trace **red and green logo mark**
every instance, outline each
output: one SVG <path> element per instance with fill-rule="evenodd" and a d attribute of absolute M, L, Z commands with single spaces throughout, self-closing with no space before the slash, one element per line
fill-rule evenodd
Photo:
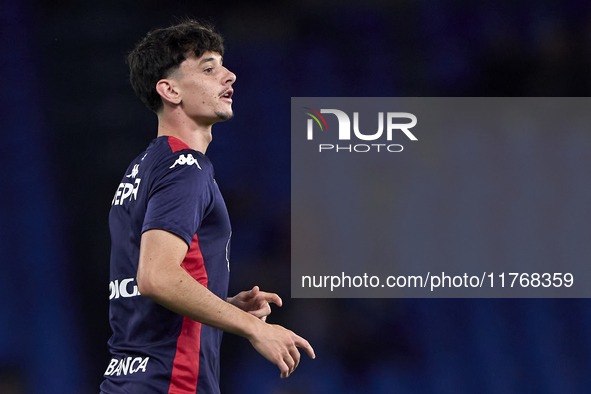
<path fill-rule="evenodd" d="M 308 110 L 314 113 L 314 114 L 308 112 L 304 112 L 308 115 L 314 119 L 320 127 L 322 131 L 323 129 L 323 128 L 322 124 L 318 118 L 320 118 L 324 124 L 324 125 L 328 131 L 328 127 L 324 118 L 320 113 L 312 109 L 307 107 L 303 107 L 303 108 Z"/>

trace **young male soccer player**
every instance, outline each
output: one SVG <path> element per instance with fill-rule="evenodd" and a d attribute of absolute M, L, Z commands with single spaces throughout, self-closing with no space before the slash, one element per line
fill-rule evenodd
<path fill-rule="evenodd" d="M 110 277 L 110 323 L 114 333 L 109 341 L 112 358 L 104 374 L 105 379 L 101 385 L 102 393 L 219 393 L 219 352 L 222 330 L 246 337 L 259 353 L 278 366 L 284 379 L 293 372 L 300 360 L 299 347 L 314 359 L 314 351 L 307 341 L 281 326 L 266 323 L 270 302 L 281 306 L 281 300 L 277 294 L 263 292 L 256 286 L 227 299 L 231 227 L 225 205 L 215 180 L 212 164 L 205 154 L 212 137 L 212 124 L 232 118 L 232 85 L 237 77 L 222 65 L 223 46 L 221 37 L 210 28 L 192 20 L 171 27 L 150 32 L 129 55 L 130 79 L 135 92 L 158 117 L 158 137 L 130 164 L 113 198 L 109 219 L 112 242 Z"/>

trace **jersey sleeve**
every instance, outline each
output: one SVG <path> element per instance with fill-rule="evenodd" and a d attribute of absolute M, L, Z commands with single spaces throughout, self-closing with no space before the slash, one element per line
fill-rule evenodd
<path fill-rule="evenodd" d="M 153 229 L 161 229 L 177 235 L 184 239 L 189 246 L 201 223 L 212 203 L 213 196 L 210 186 L 211 179 L 207 170 L 203 170 L 194 165 L 184 165 L 170 169 L 168 166 L 164 166 L 164 173 L 154 183 L 150 190 L 145 217 L 142 228 L 142 232 Z"/>

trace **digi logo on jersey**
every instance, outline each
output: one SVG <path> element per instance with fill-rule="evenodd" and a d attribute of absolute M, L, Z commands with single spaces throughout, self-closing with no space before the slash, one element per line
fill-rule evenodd
<path fill-rule="evenodd" d="M 336 109 L 320 109 L 320 112 L 308 107 L 303 107 L 310 112 L 304 113 L 312 118 L 307 119 L 307 140 L 313 140 L 315 135 L 315 129 L 321 133 L 329 131 L 328 125 L 323 114 L 331 114 L 335 115 L 338 122 L 338 144 L 319 143 L 319 152 L 347 152 L 351 153 L 380 152 L 388 152 L 393 153 L 402 152 L 403 148 L 402 144 L 393 144 L 391 142 L 395 133 L 403 133 L 409 140 L 414 141 L 418 140 L 413 133 L 409 130 L 417 124 L 417 120 L 416 116 L 410 113 L 402 112 L 387 112 L 384 116 L 384 112 L 377 112 L 378 122 L 378 128 L 376 132 L 364 134 L 360 131 L 359 122 L 359 112 L 353 112 L 353 133 L 356 138 L 362 141 L 376 141 L 372 143 L 347 144 L 339 141 L 350 141 L 352 137 L 350 117 L 343 111 Z M 410 120 L 410 123 L 396 123 L 402 119 Z M 386 133 L 384 138 L 384 123 L 386 123 Z"/>
<path fill-rule="evenodd" d="M 140 295 L 137 284 L 130 286 L 131 283 L 135 281 L 135 278 L 129 278 L 118 281 L 120 280 L 111 281 L 109 284 L 109 289 L 110 293 L 109 300 L 116 299 L 121 298 L 119 297 L 125 298 L 134 297 Z"/>

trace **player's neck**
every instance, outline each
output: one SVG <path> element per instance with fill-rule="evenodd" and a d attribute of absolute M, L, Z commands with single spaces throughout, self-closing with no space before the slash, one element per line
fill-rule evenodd
<path fill-rule="evenodd" d="M 158 137 L 163 136 L 172 136 L 179 139 L 191 148 L 205 154 L 206 150 L 212 139 L 212 134 L 211 132 L 212 124 L 198 124 L 187 117 L 173 116 L 168 116 L 165 114 L 158 114 Z"/>

